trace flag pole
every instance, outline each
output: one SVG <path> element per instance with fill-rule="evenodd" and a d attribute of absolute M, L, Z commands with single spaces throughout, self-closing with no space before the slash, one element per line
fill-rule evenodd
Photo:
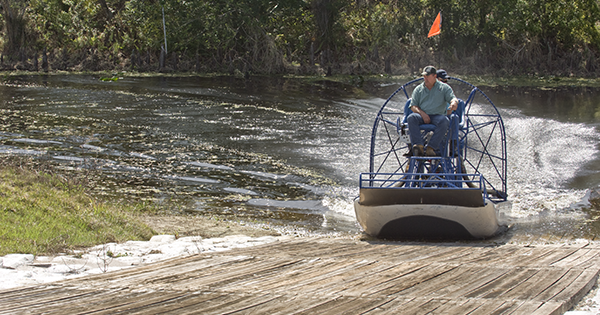
<path fill-rule="evenodd" d="M 441 10 L 436 17 L 430 29 L 428 34 L 428 38 L 441 34 L 441 27 L 442 19 Z M 436 48 L 437 48 L 439 40 L 434 40 L 434 44 Z M 440 57 L 438 52 L 437 61 L 438 66 L 440 62 Z M 434 50 L 434 59 L 436 54 L 436 50 Z"/>

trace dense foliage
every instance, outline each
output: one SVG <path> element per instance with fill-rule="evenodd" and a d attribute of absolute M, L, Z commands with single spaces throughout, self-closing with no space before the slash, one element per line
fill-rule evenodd
<path fill-rule="evenodd" d="M 600 51 L 600 8 L 597 0 L 477 0 L 220 0 L 216 1 L 198 0 L 0 0 L 3 25 L 2 30 L 3 64 L 27 69 L 38 68 L 38 60 L 42 61 L 42 68 L 73 70 L 130 69 L 143 71 L 170 70 L 187 71 L 257 73 L 314 73 L 331 71 L 335 73 L 407 73 L 416 71 L 426 64 L 433 64 L 464 73 L 591 75 L 598 71 Z M 442 11 L 442 34 L 431 38 L 426 36 L 433 19 Z"/>

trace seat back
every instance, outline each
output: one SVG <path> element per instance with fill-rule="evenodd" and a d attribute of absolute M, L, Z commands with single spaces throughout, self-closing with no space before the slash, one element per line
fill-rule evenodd
<path fill-rule="evenodd" d="M 449 147 L 449 155 L 452 157 L 458 156 L 462 156 L 464 152 L 465 144 L 465 139 L 461 139 L 461 134 L 463 135 L 466 128 L 465 106 L 465 102 L 459 98 L 458 106 L 456 110 L 451 113 L 450 118 L 450 125 L 448 134 L 447 139 Z"/>
<path fill-rule="evenodd" d="M 465 127 L 466 122 L 465 115 L 465 103 L 462 99 L 458 99 L 458 104 L 457 109 L 452 113 L 457 115 L 458 121 L 458 126 L 459 130 L 463 130 Z"/>
<path fill-rule="evenodd" d="M 402 120 L 402 124 L 407 124 L 407 119 L 410 114 L 413 113 L 411 109 L 410 108 L 411 100 L 413 99 L 409 98 L 406 102 L 404 106 L 404 115 Z"/>

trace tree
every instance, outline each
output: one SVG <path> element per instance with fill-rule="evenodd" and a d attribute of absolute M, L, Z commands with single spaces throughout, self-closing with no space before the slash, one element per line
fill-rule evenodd
<path fill-rule="evenodd" d="M 4 21 L 5 39 L 4 52 L 7 56 L 12 57 L 17 56 L 22 49 L 26 46 L 26 24 L 27 26 L 25 15 L 29 0 L 0 0 L 0 3 L 2 7 L 2 14 Z"/>

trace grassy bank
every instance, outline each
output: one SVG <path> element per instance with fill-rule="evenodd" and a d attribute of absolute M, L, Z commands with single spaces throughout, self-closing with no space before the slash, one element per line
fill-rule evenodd
<path fill-rule="evenodd" d="M 108 242 L 120 242 L 130 240 L 148 240 L 153 234 L 152 229 L 137 219 L 140 214 L 152 211 L 151 207 L 139 203 L 125 204 L 116 204 L 99 201 L 87 195 L 83 186 L 70 182 L 59 175 L 40 171 L 20 163 L 4 162 L 0 167 L 0 256 L 13 253 L 48 254 L 66 252 L 72 249 L 96 245 Z"/>

